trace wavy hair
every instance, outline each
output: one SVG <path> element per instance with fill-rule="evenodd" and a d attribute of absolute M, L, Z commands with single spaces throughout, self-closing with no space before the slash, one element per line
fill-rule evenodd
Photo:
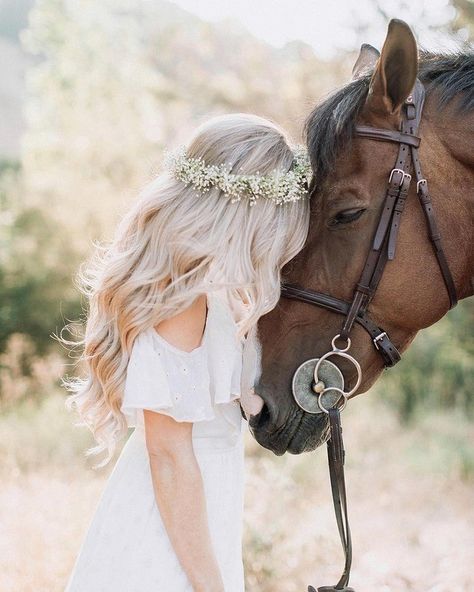
<path fill-rule="evenodd" d="M 74 280 L 89 303 L 82 340 L 74 341 L 58 338 L 61 343 L 81 348 L 80 362 L 84 363 L 87 372 L 85 377 L 62 378 L 62 384 L 73 393 L 66 398 L 66 408 L 77 410 L 82 421 L 75 425 L 87 425 L 97 444 L 85 451 L 86 456 L 107 452 L 107 457 L 93 468 L 103 467 L 112 459 L 118 441 L 127 434 L 126 418 L 120 410 L 128 363 L 133 343 L 139 333 L 190 306 L 199 294 L 225 288 L 230 303 L 246 301 L 245 312 L 237 322 L 239 338 L 246 335 L 262 315 L 275 308 L 280 296 L 281 268 L 301 250 L 307 237 L 309 221 L 309 198 L 278 205 L 262 197 L 252 206 L 244 199 L 233 203 L 215 187 L 203 194 L 175 179 L 165 170 L 147 184 L 120 220 L 111 242 L 97 245 L 91 258 L 81 265 Z M 187 144 L 186 151 L 189 157 L 202 157 L 207 164 L 230 163 L 231 171 L 244 174 L 288 172 L 294 160 L 294 153 L 284 132 L 275 123 L 254 115 L 239 113 L 212 118 L 199 127 Z"/>

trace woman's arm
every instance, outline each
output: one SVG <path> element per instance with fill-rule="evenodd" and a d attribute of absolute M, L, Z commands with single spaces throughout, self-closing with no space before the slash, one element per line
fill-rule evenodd
<path fill-rule="evenodd" d="M 209 529 L 206 502 L 202 478 L 199 465 L 195 456 L 192 440 L 192 422 L 176 422 L 172 417 L 148 410 L 144 410 L 145 433 L 155 496 L 166 530 L 180 562 L 196 592 L 224 592 L 224 586 L 212 545 Z M 171 318 L 160 323 L 155 329 L 172 344 L 185 350 L 191 350 L 198 346 L 201 341 L 206 315 L 206 296 L 201 294 L 190 307 Z"/>
<path fill-rule="evenodd" d="M 144 409 L 146 440 L 149 457 L 155 496 L 166 530 L 180 562 L 196 592 L 225 592 L 222 579 L 212 546 L 208 524 L 206 502 L 200 469 L 194 453 L 192 442 L 192 422 L 177 422 L 169 416 Z"/>

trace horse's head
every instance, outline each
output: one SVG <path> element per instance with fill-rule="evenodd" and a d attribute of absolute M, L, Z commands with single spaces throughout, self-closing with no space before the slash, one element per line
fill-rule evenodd
<path fill-rule="evenodd" d="M 409 26 L 400 21 L 391 21 L 381 55 L 372 47 L 363 45 L 354 69 L 353 80 L 313 110 L 306 124 L 307 142 L 315 175 L 312 188 L 310 231 L 304 248 L 283 270 L 283 281 L 333 296 L 351 302 L 382 213 L 389 175 L 395 164 L 400 145 L 354 136 L 355 125 L 396 131 L 400 129 L 402 108 L 414 85 L 418 71 L 418 47 Z M 276 308 L 258 322 L 261 347 L 261 374 L 254 389 L 264 400 L 262 411 L 250 419 L 250 428 L 257 441 L 278 455 L 288 451 L 295 454 L 316 448 L 328 437 L 327 415 L 306 413 L 296 404 L 291 391 L 291 382 L 296 368 L 307 359 L 321 356 L 331 349 L 331 339 L 340 332 L 343 316 L 303 302 L 282 298 Z M 399 351 L 403 352 L 419 330 L 434 323 L 448 311 L 449 303 L 446 288 L 428 236 L 423 212 L 417 199 L 415 179 L 410 188 L 399 231 L 395 259 L 388 263 L 369 308 L 371 319 L 386 332 Z M 460 119 L 449 103 L 439 116 L 437 89 L 427 95 L 419 136 L 423 137 L 419 154 L 429 183 L 448 261 L 461 296 L 467 294 L 460 285 L 466 271 L 472 237 L 472 220 L 463 220 L 461 192 L 472 191 L 472 176 L 463 176 L 462 162 L 453 156 L 456 130 L 459 136 Z M 351 332 L 351 353 L 362 366 L 363 380 L 356 394 L 364 392 L 373 384 L 384 368 L 383 360 L 366 331 L 356 324 Z M 346 389 L 355 383 L 354 367 L 343 362 L 340 367 L 346 375 Z"/>

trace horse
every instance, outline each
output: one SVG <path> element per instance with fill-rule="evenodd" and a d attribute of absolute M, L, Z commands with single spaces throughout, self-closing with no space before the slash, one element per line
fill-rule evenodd
<path fill-rule="evenodd" d="M 329 351 L 341 354 L 351 347 L 348 357 L 340 356 L 337 364 L 349 389 L 341 392 L 345 401 L 370 389 L 385 367 L 395 364 L 419 331 L 439 321 L 456 301 L 474 294 L 474 54 L 470 51 L 441 55 L 419 51 L 413 33 L 406 23 L 395 19 L 390 22 L 381 53 L 367 44 L 362 45 L 350 82 L 315 107 L 305 123 L 305 134 L 313 172 L 310 188 L 310 218 L 308 235 L 302 251 L 282 268 L 283 292 L 277 306 L 258 321 L 260 368 L 253 390 L 262 400 L 262 410 L 249 418 L 249 429 L 257 442 L 277 455 L 298 454 L 315 449 L 329 438 L 329 414 L 304 411 L 292 393 L 297 369 L 308 359 L 318 359 Z M 384 254 L 374 285 L 362 285 L 361 279 L 377 244 Z M 412 104 L 415 93 L 422 94 L 419 129 L 405 128 L 404 113 L 416 114 Z M 422 163 L 424 177 L 408 183 Z M 385 235 L 379 227 L 385 216 Z M 418 161 L 419 145 L 419 163 L 414 166 L 410 154 Z M 385 215 L 389 195 L 393 198 Z M 406 166 L 396 166 L 396 157 Z M 341 330 L 341 313 L 346 317 Z"/>

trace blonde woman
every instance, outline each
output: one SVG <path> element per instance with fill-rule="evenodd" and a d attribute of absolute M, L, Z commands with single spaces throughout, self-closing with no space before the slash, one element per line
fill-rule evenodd
<path fill-rule="evenodd" d="M 111 244 L 98 250 L 87 267 L 79 273 L 80 286 L 90 302 L 84 337 L 80 343 L 87 376 L 63 380 L 71 392 L 67 399 L 68 408 L 75 408 L 98 442 L 87 454 L 108 453 L 98 467 L 107 464 L 128 427 L 135 428 L 123 447 L 105 487 L 78 554 L 65 592 L 243 592 L 242 540 L 244 468 L 243 436 L 246 418 L 260 410 L 258 398 L 250 390 L 256 366 L 256 321 L 276 305 L 280 292 L 280 268 L 304 246 L 310 217 L 307 190 L 309 167 L 304 152 L 292 148 L 283 131 L 270 121 L 244 113 L 213 118 L 199 127 L 185 148 L 168 157 L 164 172 L 150 182 L 120 221 Z"/>

